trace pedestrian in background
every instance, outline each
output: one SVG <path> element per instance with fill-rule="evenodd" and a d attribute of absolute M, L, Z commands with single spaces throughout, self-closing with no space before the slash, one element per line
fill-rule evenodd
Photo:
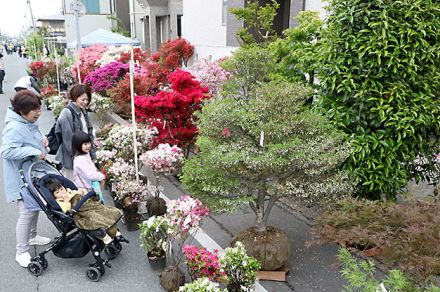
<path fill-rule="evenodd" d="M 62 143 L 59 148 L 56 155 L 56 160 L 61 162 L 63 169 L 62 171 L 65 176 L 72 180 L 73 178 L 73 163 L 72 140 L 73 133 L 76 131 L 82 131 L 89 135 L 91 141 L 92 147 L 90 151 L 90 155 L 94 160 L 96 150 L 94 142 L 93 128 L 86 109 L 90 102 L 92 97 L 90 87 L 82 84 L 76 84 L 71 88 L 69 97 L 71 101 L 69 103 L 61 112 L 57 120 L 55 131 L 56 135 L 62 137 Z"/>
<path fill-rule="evenodd" d="M 0 94 L 3 94 L 3 83 L 5 75 L 5 66 L 3 58 L 3 55 L 0 51 Z"/>
<path fill-rule="evenodd" d="M 33 74 L 29 74 L 29 76 L 25 76 L 21 78 L 15 83 L 14 88 L 16 92 L 18 92 L 22 90 L 29 90 L 34 92 L 37 96 L 41 96 L 41 91 L 38 85 L 38 80 Z"/>
<path fill-rule="evenodd" d="M 48 142 L 40 132 L 36 123 L 41 113 L 41 99 L 32 92 L 27 90 L 23 90 L 15 94 L 12 100 L 12 107 L 8 107 L 5 122 L 5 126 L 2 135 L 2 143 L 0 149 L 0 154 L 3 159 L 3 169 L 5 194 L 7 202 L 16 202 L 19 210 L 19 215 L 16 226 L 16 260 L 19 265 L 23 267 L 27 267 L 31 260 L 31 256 L 29 252 L 29 245 L 44 245 L 50 243 L 51 239 L 37 235 L 37 225 L 40 208 L 29 200 L 23 201 L 20 190 L 24 183 L 21 179 L 19 172 L 20 166 L 23 166 L 23 171 L 27 171 L 31 163 L 40 159 L 45 159 L 46 153 L 46 149 Z M 27 158 L 31 158 L 31 161 L 23 163 Z"/>

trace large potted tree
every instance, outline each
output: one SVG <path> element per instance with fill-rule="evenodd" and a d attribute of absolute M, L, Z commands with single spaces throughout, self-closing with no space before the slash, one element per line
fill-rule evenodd
<path fill-rule="evenodd" d="M 224 66 L 231 72 L 233 77 L 225 85 L 221 98 L 213 99 L 204 106 L 196 123 L 200 132 L 197 142 L 201 152 L 184 164 L 182 178 L 184 185 L 194 196 L 198 197 L 212 209 L 227 209 L 242 203 L 248 203 L 255 215 L 255 225 L 239 233 L 234 240 L 243 242 L 249 254 L 261 262 L 263 270 L 272 270 L 283 267 L 291 251 L 286 233 L 279 229 L 268 225 L 269 215 L 278 199 L 285 196 L 304 198 L 312 201 L 350 193 L 353 187 L 346 173 L 337 170 L 350 153 L 350 146 L 344 142 L 346 137 L 335 129 L 324 117 L 313 112 L 307 105 L 306 101 L 310 96 L 310 90 L 302 85 L 281 80 L 270 80 L 273 63 L 267 50 L 260 48 L 239 49 Z"/>

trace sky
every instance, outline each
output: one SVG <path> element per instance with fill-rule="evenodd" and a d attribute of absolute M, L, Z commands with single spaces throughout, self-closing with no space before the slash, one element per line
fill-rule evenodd
<path fill-rule="evenodd" d="M 22 30 L 28 28 L 32 24 L 30 14 L 30 10 L 26 0 L 0 0 L 0 30 L 3 34 L 7 34 L 11 36 L 18 36 Z M 39 18 L 56 14 L 60 14 L 62 0 L 29 0 L 31 4 L 33 15 L 35 20 Z"/>

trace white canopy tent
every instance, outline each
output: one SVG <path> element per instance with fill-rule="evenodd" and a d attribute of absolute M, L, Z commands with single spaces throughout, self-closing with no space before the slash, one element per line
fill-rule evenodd
<path fill-rule="evenodd" d="M 81 47 L 89 47 L 95 44 L 113 45 L 117 46 L 122 45 L 127 45 L 140 46 L 140 42 L 138 40 L 129 38 L 119 34 L 111 32 L 107 30 L 103 29 L 99 29 L 86 35 L 81 38 Z M 68 43 L 67 46 L 69 48 L 76 48 L 78 42 L 74 41 L 75 42 Z"/>

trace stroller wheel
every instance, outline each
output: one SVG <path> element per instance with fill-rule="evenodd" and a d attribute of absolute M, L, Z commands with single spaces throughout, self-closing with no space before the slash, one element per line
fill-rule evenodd
<path fill-rule="evenodd" d="M 107 256 L 109 260 L 111 260 L 117 257 L 119 253 L 118 249 L 117 248 L 114 244 L 115 243 L 112 243 L 105 246 L 104 251 Z"/>
<path fill-rule="evenodd" d="M 44 257 L 39 257 L 36 259 L 41 266 L 42 266 L 43 270 L 47 269 L 48 265 L 48 262 L 46 258 Z"/>
<path fill-rule="evenodd" d="M 122 248 L 122 246 L 119 241 L 114 241 L 113 244 L 118 252 L 119 253 L 121 252 Z"/>
<path fill-rule="evenodd" d="M 103 265 L 97 265 L 96 267 L 99 271 L 101 276 L 105 274 L 105 269 Z"/>
<path fill-rule="evenodd" d="M 86 271 L 86 275 L 91 281 L 98 282 L 100 280 L 101 276 L 101 274 L 98 268 L 94 267 L 88 267 Z"/>
<path fill-rule="evenodd" d="M 43 269 L 42 265 L 38 262 L 36 261 L 32 261 L 28 266 L 27 268 L 28 270 L 32 275 L 37 277 L 41 275 L 43 270 Z"/>

